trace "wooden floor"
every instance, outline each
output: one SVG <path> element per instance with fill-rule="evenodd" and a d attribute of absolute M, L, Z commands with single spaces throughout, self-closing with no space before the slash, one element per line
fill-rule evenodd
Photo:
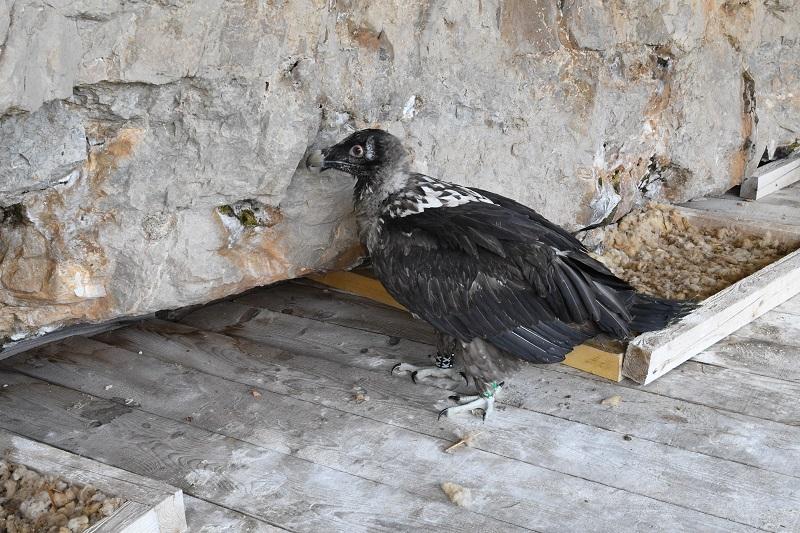
<path fill-rule="evenodd" d="M 484 424 L 471 415 L 437 421 L 436 412 L 448 404 L 446 390 L 389 374 L 395 362 L 424 362 L 431 351 L 431 330 L 399 310 L 304 283 L 289 282 L 204 307 L 170 320 L 149 320 L 91 337 L 74 337 L 0 362 L 0 427 L 184 489 L 191 531 L 698 531 L 800 531 L 800 297 L 787 302 L 649 386 L 610 382 L 561 365 L 527 367 L 508 381 L 495 416 Z M 439 486 L 450 481 L 471 489 L 472 505 L 463 509 L 451 504 Z M 471 446 L 443 451 L 466 434 L 476 435 Z M 618 406 L 601 401 L 619 395 Z"/>

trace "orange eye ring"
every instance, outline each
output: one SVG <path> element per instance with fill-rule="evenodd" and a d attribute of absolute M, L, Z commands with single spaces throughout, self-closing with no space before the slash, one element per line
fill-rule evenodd
<path fill-rule="evenodd" d="M 361 158 L 364 154 L 364 148 L 360 145 L 354 145 L 350 150 L 350 155 L 357 158 Z"/>

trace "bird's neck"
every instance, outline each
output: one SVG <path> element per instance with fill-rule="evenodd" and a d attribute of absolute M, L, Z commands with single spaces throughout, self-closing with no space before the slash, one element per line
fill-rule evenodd
<path fill-rule="evenodd" d="M 354 188 L 354 202 L 358 210 L 361 206 L 365 208 L 377 207 L 387 198 L 394 193 L 407 187 L 412 175 L 407 161 L 403 160 L 396 165 L 382 168 L 368 174 L 356 176 L 356 184 Z"/>
<path fill-rule="evenodd" d="M 354 190 L 354 203 L 356 217 L 362 239 L 368 246 L 375 236 L 378 229 L 378 221 L 381 215 L 386 199 L 393 194 L 408 187 L 413 175 L 410 171 L 408 161 L 403 161 L 399 164 L 392 167 L 383 168 L 371 176 L 358 177 Z"/>

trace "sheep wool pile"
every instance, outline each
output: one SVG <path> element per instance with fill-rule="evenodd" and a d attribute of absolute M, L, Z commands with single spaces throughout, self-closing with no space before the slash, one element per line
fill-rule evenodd
<path fill-rule="evenodd" d="M 745 234 L 735 227 L 705 228 L 693 224 L 676 209 L 669 205 L 650 203 L 640 212 L 627 215 L 617 224 L 606 229 L 595 257 L 604 263 L 616 275 L 629 282 L 638 290 L 654 296 L 672 299 L 701 301 L 791 252 L 793 248 L 768 234 L 761 235 Z"/>
<path fill-rule="evenodd" d="M 74 485 L 56 477 L 41 474 L 22 465 L 11 463 L 0 459 L 0 532 L 17 533 L 79 533 L 113 513 L 121 506 L 124 500 L 108 496 L 88 485 Z"/>

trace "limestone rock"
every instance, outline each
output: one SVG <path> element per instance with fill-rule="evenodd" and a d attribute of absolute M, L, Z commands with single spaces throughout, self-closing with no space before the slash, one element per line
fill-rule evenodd
<path fill-rule="evenodd" d="M 76 323 L 95 322 L 197 303 L 315 270 L 347 267 L 361 256 L 351 216 L 350 178 L 331 172 L 310 176 L 300 164 L 309 147 L 332 142 L 358 127 L 381 126 L 405 139 L 421 172 L 510 195 L 571 228 L 602 220 L 615 220 L 649 198 L 676 201 L 730 188 L 763 156 L 800 138 L 800 6 L 789 0 L 630 3 L 619 0 L 469 2 L 314 0 L 268 2 L 261 0 L 0 0 L 0 340 L 6 343 Z"/>

